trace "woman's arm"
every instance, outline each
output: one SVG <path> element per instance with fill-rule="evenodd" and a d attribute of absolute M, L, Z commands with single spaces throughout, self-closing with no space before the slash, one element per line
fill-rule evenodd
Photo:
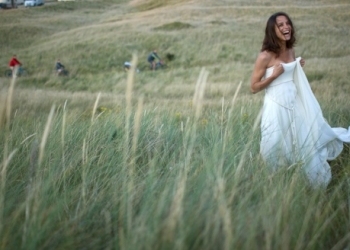
<path fill-rule="evenodd" d="M 269 63 L 270 63 L 271 57 L 270 53 L 265 52 L 261 52 L 258 56 L 256 60 L 254 68 L 251 79 L 251 84 L 250 88 L 252 93 L 254 94 L 264 89 L 274 80 L 281 74 L 284 72 L 283 66 L 279 63 L 278 62 L 275 66 L 274 64 L 274 69 L 272 75 L 269 77 L 262 80 L 263 76 L 264 76 Z"/>

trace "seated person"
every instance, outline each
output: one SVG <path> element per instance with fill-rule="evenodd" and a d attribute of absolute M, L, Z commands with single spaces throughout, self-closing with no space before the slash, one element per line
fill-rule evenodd
<path fill-rule="evenodd" d="M 64 65 L 60 62 L 59 58 L 56 63 L 56 71 L 59 76 L 64 70 Z"/>
<path fill-rule="evenodd" d="M 131 63 L 126 61 L 125 63 L 124 61 L 124 70 L 127 71 L 131 68 Z"/>
<path fill-rule="evenodd" d="M 20 67 L 22 65 L 21 62 L 19 62 L 16 56 L 17 55 L 13 55 L 13 56 L 10 61 L 9 63 L 9 67 L 10 67 L 12 71 L 12 76 L 16 67 Z"/>
<path fill-rule="evenodd" d="M 132 66 L 132 64 L 131 63 L 126 61 L 125 63 L 124 61 L 124 71 L 126 71 L 126 72 L 130 70 Z M 134 70 L 137 72 L 139 72 L 139 69 L 137 68 Z"/>

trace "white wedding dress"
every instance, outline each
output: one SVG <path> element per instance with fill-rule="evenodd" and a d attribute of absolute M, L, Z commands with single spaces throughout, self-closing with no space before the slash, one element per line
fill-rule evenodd
<path fill-rule="evenodd" d="M 340 154 L 343 148 L 343 142 L 350 143 L 350 129 L 340 128 L 331 128 L 323 117 L 322 111 L 311 89 L 307 79 L 300 64 L 300 58 L 297 58 L 294 62 L 283 64 L 284 72 L 269 85 L 266 89 L 261 124 L 261 137 L 260 152 L 266 162 L 275 169 L 282 167 L 288 168 L 294 164 L 303 168 L 310 183 L 313 187 L 327 186 L 331 179 L 331 171 L 327 160 L 333 160 Z M 269 77 L 273 71 L 273 67 L 266 69 L 265 78 Z"/>

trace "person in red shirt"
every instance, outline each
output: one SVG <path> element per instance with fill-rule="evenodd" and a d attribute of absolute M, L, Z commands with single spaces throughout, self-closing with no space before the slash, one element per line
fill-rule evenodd
<path fill-rule="evenodd" d="M 16 56 L 17 55 L 13 55 L 13 56 L 9 63 L 9 67 L 10 67 L 12 71 L 12 75 L 14 72 L 15 68 L 20 66 L 22 65 L 18 60 Z"/>

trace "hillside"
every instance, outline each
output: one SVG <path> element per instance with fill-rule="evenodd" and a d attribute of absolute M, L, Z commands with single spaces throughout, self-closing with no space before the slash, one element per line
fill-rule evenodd
<path fill-rule="evenodd" d="M 206 98 L 217 103 L 222 97 L 231 98 L 239 82 L 243 82 L 242 95 L 250 96 L 248 88 L 250 76 L 254 61 L 261 45 L 264 26 L 268 16 L 277 11 L 285 11 L 291 15 L 297 30 L 298 42 L 295 53 L 307 60 L 306 72 L 316 91 L 323 91 L 323 87 L 333 83 L 341 87 L 339 94 L 347 90 L 349 76 L 348 65 L 350 58 L 350 48 L 348 44 L 350 25 L 349 3 L 345 0 L 339 0 L 331 2 L 318 0 L 285 2 L 256 0 L 244 1 L 216 1 L 212 0 L 174 1 L 141 0 L 127 1 L 100 1 L 91 2 L 55 2 L 36 8 L 1 11 L 1 24 L 0 31 L 7 36 L 1 36 L 0 41 L 3 46 L 0 52 L 0 62 L 4 71 L 12 54 L 16 53 L 30 73 L 30 77 L 18 81 L 18 88 L 66 91 L 68 96 L 71 91 L 114 93 L 122 99 L 125 91 L 126 75 L 122 68 L 124 61 L 130 61 L 134 52 L 138 58 L 138 67 L 142 70 L 135 78 L 135 90 L 137 95 L 143 95 L 152 102 L 161 101 L 187 102 L 192 98 L 194 87 L 201 69 L 204 67 L 209 73 Z M 169 70 L 155 74 L 147 70 L 146 56 L 154 47 L 158 49 L 160 55 L 164 57 L 168 53 L 175 54 L 175 60 L 168 62 Z M 59 79 L 53 74 L 54 62 L 59 57 L 72 74 L 68 79 Z M 1 78 L 1 84 L 6 85 L 6 79 Z M 331 94 L 338 94 L 336 88 Z"/>

